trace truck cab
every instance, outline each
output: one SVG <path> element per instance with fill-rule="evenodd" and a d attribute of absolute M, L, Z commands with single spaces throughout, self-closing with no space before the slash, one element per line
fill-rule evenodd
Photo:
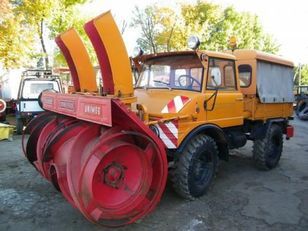
<path fill-rule="evenodd" d="M 135 95 L 137 98 L 137 103 L 145 106 L 149 115 L 149 122 L 156 121 L 158 117 L 169 119 L 173 117 L 182 117 L 186 119 L 179 119 L 178 128 L 178 140 L 177 144 L 179 145 L 189 133 L 197 127 L 205 123 L 209 123 L 214 124 L 222 128 L 233 126 L 238 126 L 243 124 L 243 97 L 237 79 L 237 74 L 235 62 L 235 57 L 232 55 L 218 52 L 202 51 L 185 51 L 181 52 L 171 52 L 152 55 L 146 55 L 141 58 L 143 65 L 140 76 L 135 88 Z M 190 121 L 188 126 L 187 121 Z"/>

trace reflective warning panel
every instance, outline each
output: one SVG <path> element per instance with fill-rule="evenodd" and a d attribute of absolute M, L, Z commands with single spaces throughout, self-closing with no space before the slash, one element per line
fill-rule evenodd
<path fill-rule="evenodd" d="M 81 95 L 74 95 L 62 94 L 50 92 L 44 92 L 41 99 L 43 106 L 45 110 L 51 111 L 70 116 L 83 120 L 107 126 L 112 126 L 111 109 L 111 99 L 102 97 Z"/>

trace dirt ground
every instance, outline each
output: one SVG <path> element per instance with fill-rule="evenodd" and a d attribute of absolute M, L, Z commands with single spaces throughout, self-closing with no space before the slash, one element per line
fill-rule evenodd
<path fill-rule="evenodd" d="M 259 171 L 254 167 L 251 156 L 251 143 L 240 149 L 232 152 L 230 162 L 222 162 L 213 186 L 205 196 L 193 202 L 184 201 L 176 195 L 168 184 L 162 200 L 155 211 L 138 223 L 118 229 L 121 230 L 246 230 L 308 230 L 308 123 L 296 119 L 292 122 L 297 132 L 294 138 L 285 142 L 282 158 L 278 167 L 271 171 Z M 89 222 L 58 193 L 49 182 L 45 181 L 28 162 L 24 157 L 21 151 L 21 136 L 14 136 L 14 141 L 0 141 L 0 230 L 20 230 L 24 231 L 31 230 L 110 230 L 96 225 Z"/>

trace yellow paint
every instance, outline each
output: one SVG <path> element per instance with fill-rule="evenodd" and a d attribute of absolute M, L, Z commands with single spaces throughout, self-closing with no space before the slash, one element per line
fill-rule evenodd
<path fill-rule="evenodd" d="M 205 100 L 210 98 L 213 94 L 214 90 L 206 90 L 208 63 L 208 57 L 220 58 L 224 59 L 235 60 L 235 56 L 229 53 L 225 53 L 202 51 L 197 51 L 195 54 L 199 57 L 204 69 L 203 80 L 201 92 L 173 89 L 135 89 L 135 95 L 137 98 L 137 103 L 142 105 L 147 109 L 142 111 L 142 118 L 147 118 L 146 124 L 153 124 L 160 122 L 174 120 L 178 120 L 178 146 L 196 127 L 206 124 L 213 124 L 223 128 L 238 126 L 244 125 L 244 119 L 264 121 L 270 118 L 286 118 L 292 115 L 293 111 L 292 104 L 287 103 L 281 104 L 262 104 L 256 96 L 256 68 L 257 58 L 262 58 L 267 61 L 271 60 L 274 62 L 285 65 L 292 65 L 292 63 L 276 56 L 271 56 L 263 53 L 250 51 L 247 53 L 241 53 L 241 58 L 237 60 L 235 66 L 237 71 L 237 65 L 244 64 L 250 64 L 253 70 L 252 77 L 252 82 L 249 88 L 240 88 L 239 80 L 236 83 L 236 90 L 229 91 L 225 90 L 219 90 L 218 93 L 215 106 L 213 111 L 206 110 L 204 104 Z M 176 96 L 188 96 L 191 100 L 177 113 L 161 113 L 161 110 Z M 165 57 L 172 54 L 180 56 L 181 52 L 175 52 L 173 53 L 164 53 L 153 55 L 146 55 L 141 58 L 142 61 L 157 56 L 161 56 Z M 213 97 L 207 104 L 207 109 L 211 108 L 214 100 Z M 181 53 L 189 54 L 193 52 L 186 51 Z M 238 73 L 236 70 L 236 79 L 238 79 Z"/>
<path fill-rule="evenodd" d="M 291 103 L 261 103 L 259 99 L 251 96 L 249 97 L 245 96 L 247 97 L 244 97 L 244 108 L 245 118 L 251 120 L 262 120 L 264 121 L 271 118 L 287 118 L 293 115 L 293 104 Z"/>
<path fill-rule="evenodd" d="M 61 34 L 60 37 L 63 42 L 69 51 L 75 65 L 77 72 L 79 80 L 81 92 L 97 92 L 96 78 L 95 75 L 94 69 L 91 63 L 90 58 L 86 49 L 83 43 L 75 29 L 71 29 Z"/>
<path fill-rule="evenodd" d="M 129 60 L 127 52 L 123 41 L 120 33 L 112 16 L 110 12 L 106 12 L 93 20 L 96 28 L 103 43 L 106 50 L 110 65 L 114 84 L 114 91 L 116 96 L 122 97 L 126 97 L 133 96 L 133 86 L 131 69 Z"/>
<path fill-rule="evenodd" d="M 7 139 L 12 141 L 13 139 L 13 133 L 15 126 L 5 124 L 1 123 L 0 124 L 0 140 L 2 140 Z"/>

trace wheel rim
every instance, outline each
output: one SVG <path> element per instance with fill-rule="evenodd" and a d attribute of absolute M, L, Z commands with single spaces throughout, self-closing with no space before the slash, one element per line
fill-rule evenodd
<path fill-rule="evenodd" d="M 193 168 L 194 168 L 193 172 L 194 178 L 193 178 L 195 183 L 199 185 L 203 185 L 208 184 L 212 177 L 213 173 L 213 169 L 214 165 L 213 166 L 213 161 L 210 154 L 206 152 L 202 152 L 196 160 L 195 160 Z"/>

